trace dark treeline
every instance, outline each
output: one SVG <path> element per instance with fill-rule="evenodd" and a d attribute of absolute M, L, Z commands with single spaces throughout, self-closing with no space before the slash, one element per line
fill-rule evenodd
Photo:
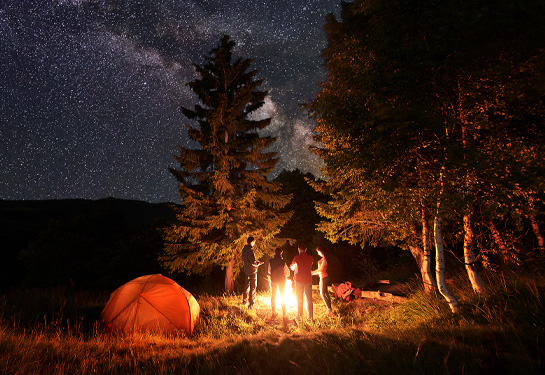
<path fill-rule="evenodd" d="M 220 291 L 222 286 L 223 271 L 219 268 L 208 275 L 188 277 L 182 273 L 173 274 L 163 268 L 158 258 L 163 248 L 161 228 L 175 219 L 169 203 L 150 204 L 145 202 L 110 198 L 99 200 L 0 201 L 0 216 L 2 244 L 0 274 L 0 289 L 19 287 L 27 288 L 60 286 L 81 289 L 112 290 L 133 278 L 147 274 L 158 273 L 168 275 L 180 282 L 206 284 L 207 291 Z M 295 212 L 282 231 L 281 236 L 304 242 L 309 245 L 309 252 L 318 259 L 314 250 L 317 245 L 331 251 L 331 279 L 336 282 L 351 279 L 361 279 L 374 271 L 387 266 L 400 257 L 400 252 L 395 248 L 382 248 L 368 247 L 364 249 L 343 242 L 332 245 L 315 227 L 320 220 L 314 206 L 316 201 L 326 201 L 328 197 L 315 191 L 307 182 L 316 180 L 312 174 L 296 170 L 282 172 L 275 180 L 282 183 L 284 193 L 294 195 L 286 210 Z M 289 261 L 297 254 L 296 244 L 285 243 L 284 248 L 285 259 Z M 237 281 L 235 290 L 240 288 L 241 280 Z M 266 288 L 266 283 L 260 283 L 261 287 Z"/>
<path fill-rule="evenodd" d="M 1 257 L 0 288 L 21 287 L 64 286 L 68 287 L 110 289 L 135 277 L 145 274 L 161 272 L 156 258 L 163 245 L 158 229 L 165 223 L 174 219 L 168 204 L 152 204 L 144 202 L 109 198 L 95 201 L 85 200 L 0 201 L 0 215 L 2 246 Z"/>

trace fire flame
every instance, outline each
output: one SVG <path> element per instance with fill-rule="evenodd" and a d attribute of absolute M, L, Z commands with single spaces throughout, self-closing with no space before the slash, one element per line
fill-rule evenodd
<path fill-rule="evenodd" d="M 289 309 L 296 309 L 297 305 L 297 300 L 295 295 L 295 291 L 292 284 L 292 280 L 291 279 L 287 279 L 285 284 L 284 299 L 286 304 L 286 308 Z M 277 293 L 275 303 L 276 306 L 279 307 L 281 306 L 281 298 L 280 293 Z"/>

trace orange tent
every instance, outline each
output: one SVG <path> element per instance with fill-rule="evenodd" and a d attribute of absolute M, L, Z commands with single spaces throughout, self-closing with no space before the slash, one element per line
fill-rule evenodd
<path fill-rule="evenodd" d="M 191 294 L 172 280 L 159 274 L 139 277 L 121 286 L 112 293 L 109 300 L 101 313 L 101 319 L 106 328 L 113 331 L 128 332 L 136 331 L 173 332 L 183 329 L 188 337 L 192 335 L 200 310 L 199 304 Z"/>

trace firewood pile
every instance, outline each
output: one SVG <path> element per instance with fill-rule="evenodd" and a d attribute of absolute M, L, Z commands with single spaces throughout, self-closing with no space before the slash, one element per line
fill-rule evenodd
<path fill-rule="evenodd" d="M 338 298 L 342 300 L 347 301 L 364 298 L 368 298 L 376 300 L 380 300 L 395 303 L 403 303 L 407 301 L 405 297 L 393 295 L 393 294 L 371 289 L 375 289 L 380 285 L 390 284 L 390 280 L 377 280 L 361 286 L 353 286 L 351 282 L 348 281 L 343 283 L 332 285 L 333 290 Z"/>

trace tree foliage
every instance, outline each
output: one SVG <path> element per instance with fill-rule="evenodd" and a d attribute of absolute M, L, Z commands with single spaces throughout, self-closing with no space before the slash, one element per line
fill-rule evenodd
<path fill-rule="evenodd" d="M 372 243 L 379 239 L 410 245 L 418 241 L 414 228 L 431 223 L 421 221 L 422 214 L 431 219 L 439 198 L 447 229 L 446 238 L 451 244 L 460 239 L 463 230 L 462 216 L 476 215 L 480 224 L 506 219 L 523 224 L 524 215 L 537 212 L 535 203 L 543 192 L 544 117 L 545 5 L 542 1 L 483 0 L 470 2 L 427 0 L 357 0 L 349 4 L 343 2 L 340 22 L 330 14 L 325 29 L 328 36 L 328 45 L 323 54 L 328 76 L 315 100 L 308 107 L 316 122 L 316 139 L 323 147 L 313 149 L 325 160 L 326 181 L 314 184 L 317 189 L 333 197 L 327 204 L 318 204 L 317 209 L 325 219 L 319 227 L 332 240 L 345 239 L 355 243 Z M 481 240 L 483 245 L 494 241 L 489 231 Z"/>
<path fill-rule="evenodd" d="M 276 154 L 265 150 L 276 140 L 272 137 L 260 137 L 259 131 L 270 124 L 270 118 L 257 119 L 251 115 L 263 105 L 267 92 L 257 90 L 264 80 L 256 78 L 258 71 L 250 69 L 251 59 L 238 58 L 233 61 L 232 51 L 235 44 L 228 36 L 223 36 L 219 46 L 211 50 L 203 65 L 194 64 L 200 78 L 187 84 L 201 102 L 192 109 L 182 108 L 183 114 L 190 120 L 194 120 L 194 125 L 186 125 L 191 139 L 198 143 L 199 147 L 193 148 L 179 146 L 180 155 L 176 156 L 181 168 L 170 170 L 179 181 L 179 193 L 183 200 L 181 205 L 176 207 L 178 222 L 165 231 L 165 252 L 162 259 L 169 270 L 205 274 L 217 266 L 227 267 L 226 282 L 232 283 L 233 272 L 238 274 L 240 259 L 239 253 L 249 236 L 257 238 L 256 256 L 273 251 L 275 245 L 283 240 L 275 238 L 292 213 L 280 211 L 290 201 L 290 196 L 280 193 L 280 184 L 267 180 L 267 176 L 273 169 L 278 160 Z"/>
<path fill-rule="evenodd" d="M 289 171 L 284 170 L 273 180 L 282 184 L 282 191 L 286 194 L 292 196 L 290 203 L 283 209 L 294 213 L 288 222 L 282 229 L 281 233 L 282 237 L 290 238 L 305 243 L 310 246 L 315 242 L 316 231 L 315 230 L 316 223 L 320 221 L 320 217 L 315 210 L 315 202 L 325 201 L 326 197 L 313 189 L 307 181 L 315 181 L 315 177 L 310 173 L 303 173 L 298 169 Z"/>

